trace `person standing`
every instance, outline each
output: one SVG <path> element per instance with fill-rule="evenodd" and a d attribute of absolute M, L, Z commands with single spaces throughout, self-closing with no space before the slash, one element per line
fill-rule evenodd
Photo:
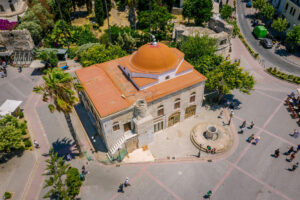
<path fill-rule="evenodd" d="M 295 153 L 292 153 L 290 157 L 289 162 L 292 162 L 293 161 L 295 157 Z"/>
<path fill-rule="evenodd" d="M 299 163 L 297 161 L 297 163 L 292 165 L 292 167 L 290 171 L 295 171 L 297 168 Z"/>
<path fill-rule="evenodd" d="M 234 113 L 232 109 L 230 112 L 230 116 L 228 124 L 229 126 L 231 123 L 231 121 Z"/>
<path fill-rule="evenodd" d="M 129 179 L 130 178 L 126 177 L 124 184 L 125 187 L 130 186 L 132 185 L 129 183 Z"/>
<path fill-rule="evenodd" d="M 124 193 L 124 189 L 122 188 L 124 187 L 123 183 L 120 183 L 119 188 L 119 192 L 120 192 Z"/>
<path fill-rule="evenodd" d="M 274 153 L 276 159 L 277 158 L 280 156 L 280 152 L 279 149 L 276 149 Z"/>
<path fill-rule="evenodd" d="M 252 120 L 251 123 L 249 127 L 251 130 L 254 126 L 254 122 Z"/>
<path fill-rule="evenodd" d="M 218 117 L 218 118 L 222 119 L 223 117 L 223 111 L 222 109 Z"/>
<path fill-rule="evenodd" d="M 294 147 L 292 145 L 287 152 L 284 154 L 288 155 L 293 152 L 294 152 Z"/>
<path fill-rule="evenodd" d="M 298 138 L 299 137 L 299 133 L 295 128 L 294 131 L 292 135 L 291 136 L 295 137 L 293 138 Z"/>
<path fill-rule="evenodd" d="M 242 134 L 244 132 L 245 128 L 246 127 L 241 127 L 240 131 L 238 131 Z"/>

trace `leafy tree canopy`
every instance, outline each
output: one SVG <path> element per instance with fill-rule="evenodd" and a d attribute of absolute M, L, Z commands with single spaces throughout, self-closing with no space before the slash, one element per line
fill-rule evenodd
<path fill-rule="evenodd" d="M 225 4 L 222 8 L 220 12 L 221 17 L 226 20 L 227 19 L 232 16 L 233 8 L 227 4 Z"/>
<path fill-rule="evenodd" d="M 55 20 L 55 21 L 60 20 L 64 20 L 65 21 L 70 24 L 71 22 L 71 15 L 72 1 L 70 0 L 58 0 L 60 1 L 54 0 L 47 0 L 49 5 L 51 9 L 50 9 L 52 14 L 54 14 Z M 60 6 L 60 8 L 62 13 L 62 19 L 61 18 L 59 8 Z"/>
<path fill-rule="evenodd" d="M 66 184 L 68 188 L 67 191 L 69 197 L 71 197 L 71 199 L 75 199 L 75 197 L 79 194 L 81 185 L 82 185 L 82 182 L 80 178 L 80 174 L 77 168 L 69 168 L 67 172 L 66 180 Z"/>
<path fill-rule="evenodd" d="M 213 15 L 212 11 L 213 7 L 213 4 L 211 0 L 187 0 L 184 7 L 183 8 L 183 16 L 189 18 L 194 18 L 195 24 L 197 25 L 201 25 L 205 22 L 208 22 L 212 16 Z"/>
<path fill-rule="evenodd" d="M 290 31 L 289 30 L 286 37 L 286 41 L 290 46 L 293 50 L 296 47 L 300 47 L 300 25 L 296 25 L 298 26 L 294 26 Z"/>
<path fill-rule="evenodd" d="M 82 51 L 79 56 L 80 56 L 80 61 L 83 65 L 84 66 L 89 66 L 93 64 L 105 62 L 111 60 L 116 59 L 123 56 L 127 55 L 125 51 L 119 46 L 116 45 L 105 47 L 105 45 L 102 45 L 98 44 L 100 45 L 95 45 L 85 51 Z"/>
<path fill-rule="evenodd" d="M 41 41 L 42 37 L 42 29 L 40 25 L 34 22 L 28 21 L 26 21 L 24 22 L 19 25 L 18 25 L 17 29 L 19 30 L 26 29 L 30 32 L 32 38 L 35 44 L 37 44 Z"/>
<path fill-rule="evenodd" d="M 207 35 L 203 36 L 187 37 L 186 39 L 179 43 L 179 49 L 183 52 L 185 53 L 185 57 L 188 61 L 192 63 L 196 63 L 200 60 L 202 56 L 208 55 L 209 56 L 213 56 L 216 50 L 217 44 L 217 43 L 216 39 L 208 37 Z"/>
<path fill-rule="evenodd" d="M 253 7 L 257 9 L 257 10 L 261 10 L 267 3 L 267 0 L 257 0 L 253 1 Z"/>
<path fill-rule="evenodd" d="M 95 0 L 95 9 L 94 7 L 95 15 L 95 19 L 99 26 L 102 26 L 103 25 L 106 14 L 105 5 L 103 2 L 103 0 Z"/>
<path fill-rule="evenodd" d="M 39 54 L 39 58 L 43 61 L 45 62 L 46 68 L 49 67 L 54 68 L 52 67 L 57 67 L 58 62 L 58 58 L 56 52 L 54 51 L 43 51 Z"/>
<path fill-rule="evenodd" d="M 160 6 L 156 4 L 155 3 L 152 7 L 151 16 L 151 33 L 155 35 L 157 39 L 165 39 L 169 36 L 171 36 L 167 34 L 170 33 L 172 29 L 173 25 L 173 24 L 170 23 L 173 16 L 170 14 L 165 6 Z M 148 32 L 149 30 L 149 11 L 141 11 L 143 12 L 139 12 L 138 19 L 138 26 L 140 29 L 144 29 L 144 31 Z"/>
<path fill-rule="evenodd" d="M 277 32 L 281 33 L 285 31 L 287 29 L 288 23 L 286 20 L 287 19 L 279 18 L 275 20 L 274 20 L 271 26 L 271 27 L 277 31 Z"/>
<path fill-rule="evenodd" d="M 261 15 L 262 13 L 263 17 L 269 20 L 273 19 L 274 13 L 274 8 L 270 3 L 266 3 L 268 4 L 265 4 L 261 10 Z"/>
<path fill-rule="evenodd" d="M 239 89 L 241 92 L 249 94 L 252 89 L 253 89 L 255 82 L 253 76 L 249 75 L 248 71 L 243 72 L 243 68 L 239 67 L 239 62 L 233 63 L 229 61 L 224 61 L 219 65 L 214 69 L 215 70 L 209 71 L 206 75 L 207 79 L 206 84 L 206 88 L 209 90 L 217 90 L 218 92 L 218 100 L 220 100 L 225 94 L 229 94 L 231 90 L 235 89 Z"/>
<path fill-rule="evenodd" d="M 184 18 L 184 19 L 188 18 L 188 22 L 189 24 L 189 20 L 193 18 L 193 12 L 192 14 L 193 8 L 193 4 L 192 0 L 185 0 L 183 3 L 182 11 L 182 15 Z"/>
<path fill-rule="evenodd" d="M 16 150 L 22 150 L 26 147 L 25 146 L 23 142 L 23 137 L 26 133 L 27 126 L 25 122 L 21 122 L 16 118 L 12 116 L 8 115 L 7 114 L 4 118 L 0 119 L 0 159 L 3 159 L 7 154 L 11 153 Z"/>

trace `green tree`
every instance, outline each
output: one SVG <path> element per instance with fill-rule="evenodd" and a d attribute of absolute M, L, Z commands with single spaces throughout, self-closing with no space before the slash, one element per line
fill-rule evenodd
<path fill-rule="evenodd" d="M 174 7 L 175 0 L 162 0 L 163 6 L 164 4 L 167 8 L 169 12 L 171 12 L 173 7 Z"/>
<path fill-rule="evenodd" d="M 261 13 L 264 18 L 268 20 L 274 19 L 273 18 L 274 14 L 274 8 L 270 3 L 266 3 L 268 4 L 265 4 L 261 10 Z"/>
<path fill-rule="evenodd" d="M 121 35 L 120 32 L 116 42 L 115 43 L 115 44 L 120 46 L 123 50 L 126 50 L 126 52 L 130 53 L 134 52 L 133 51 L 136 47 L 136 42 L 134 38 L 129 34 L 128 35 L 125 31 L 124 35 Z"/>
<path fill-rule="evenodd" d="M 77 168 L 70 168 L 69 170 L 68 168 L 66 179 L 66 184 L 68 188 L 67 191 L 68 195 L 71 199 L 75 199 L 75 197 L 79 194 L 81 185 L 82 185 L 82 182 L 80 178 L 80 174 Z"/>
<path fill-rule="evenodd" d="M 40 24 L 40 20 L 39 19 L 35 14 L 30 8 L 28 8 L 25 13 L 23 17 L 21 19 L 21 23 L 28 22 L 33 22 L 37 24 Z"/>
<path fill-rule="evenodd" d="M 263 7 L 267 4 L 267 0 L 257 0 L 253 1 L 253 7 L 260 11 L 261 11 Z"/>
<path fill-rule="evenodd" d="M 284 19 L 280 18 L 279 18 L 275 20 L 274 20 L 271 26 L 274 30 L 276 30 L 279 34 L 283 32 L 287 29 L 288 23 L 284 17 Z"/>
<path fill-rule="evenodd" d="M 135 8 L 137 4 L 137 1 L 135 0 L 126 0 L 126 3 L 129 8 L 128 20 L 129 20 L 131 28 L 135 30 L 136 28 L 136 19 Z"/>
<path fill-rule="evenodd" d="M 229 94 L 231 90 L 238 89 L 242 92 L 245 93 L 249 94 L 252 89 L 253 89 L 255 82 L 253 76 L 249 75 L 248 71 L 243 72 L 243 68 L 239 67 L 239 62 L 233 63 L 229 61 L 223 61 L 222 63 L 213 70 L 208 72 L 206 75 L 207 79 L 206 84 L 206 88 L 209 90 L 216 90 L 218 93 L 218 101 L 220 101 L 224 94 Z"/>
<path fill-rule="evenodd" d="M 78 90 L 82 90 L 83 86 L 79 84 L 74 82 L 74 78 L 70 74 L 65 72 L 59 68 L 50 68 L 45 71 L 46 75 L 43 76 L 44 82 L 43 84 L 38 86 L 34 87 L 33 91 L 39 94 L 43 95 L 43 101 L 48 102 L 52 102 L 47 106 L 52 114 L 56 110 L 60 112 L 63 112 L 72 136 L 76 144 L 80 154 L 81 154 L 81 149 L 78 142 L 75 130 L 72 123 L 70 116 L 73 106 L 80 100 L 76 96 L 74 89 Z"/>
<path fill-rule="evenodd" d="M 29 21 L 25 21 L 27 22 L 21 23 L 22 24 L 18 25 L 17 29 L 19 30 L 26 29 L 30 32 L 32 38 L 35 44 L 37 44 L 41 41 L 42 37 L 42 29 L 40 25 L 34 22 Z"/>
<path fill-rule="evenodd" d="M 83 65 L 84 66 L 89 66 L 93 64 L 100 63 L 115 59 L 127 55 L 125 51 L 119 46 L 115 45 L 106 47 L 103 45 L 99 45 L 101 44 L 97 45 L 94 45 L 90 48 L 85 51 L 82 51 L 79 56 L 80 57 L 80 61 Z"/>
<path fill-rule="evenodd" d="M 213 8 L 213 4 L 211 0 L 192 0 L 193 4 L 193 7 L 192 14 L 194 18 L 196 26 L 197 25 L 201 25 L 205 22 L 208 22 L 212 16 L 213 14 L 212 10 Z"/>
<path fill-rule="evenodd" d="M 220 12 L 221 17 L 226 20 L 227 19 L 231 17 L 232 16 L 233 8 L 227 4 L 225 4 L 222 8 Z"/>
<path fill-rule="evenodd" d="M 10 115 L 7 115 L 1 119 L 0 120 L 0 160 L 4 159 L 10 154 L 17 150 L 24 150 L 25 147 L 23 141 L 23 137 L 26 133 L 27 126 L 25 122 L 21 122 L 16 118 Z"/>
<path fill-rule="evenodd" d="M 103 0 L 95 0 L 95 5 L 94 9 L 95 13 L 95 19 L 99 26 L 102 26 L 104 22 L 105 16 L 105 8 L 103 2 Z"/>
<path fill-rule="evenodd" d="M 45 33 L 50 29 L 54 27 L 53 15 L 51 15 L 45 7 L 43 7 L 41 3 L 37 3 L 31 8 L 35 15 L 39 20 L 40 21 L 40 25 Z"/>
<path fill-rule="evenodd" d="M 155 35 L 157 39 L 166 39 L 168 34 L 169 33 L 170 33 L 172 27 L 171 20 L 173 17 L 168 11 L 166 7 L 167 6 L 160 6 L 156 4 L 155 3 L 152 7 L 151 16 L 151 33 Z M 149 26 L 149 10 L 145 11 L 139 12 L 138 17 L 138 22 L 139 28 L 143 29 L 146 31 L 150 31 L 148 30 Z"/>
<path fill-rule="evenodd" d="M 58 58 L 56 52 L 54 51 L 43 51 L 39 54 L 39 58 L 43 61 L 45 62 L 45 66 L 46 68 L 50 67 L 52 68 L 57 67 L 58 62 Z"/>
<path fill-rule="evenodd" d="M 45 180 L 45 184 L 44 188 L 49 188 L 50 186 L 50 190 L 45 194 L 43 198 L 48 198 L 60 200 L 67 200 L 71 198 L 68 195 L 67 188 L 63 180 L 63 176 L 67 175 L 67 170 L 70 165 L 65 163 L 65 162 L 62 157 L 58 157 L 58 153 L 54 153 L 53 149 L 51 149 L 49 154 L 50 158 L 46 160 L 47 164 L 46 171 L 43 175 L 49 177 Z"/>
<path fill-rule="evenodd" d="M 183 52 L 185 53 L 185 59 L 192 63 L 197 63 L 200 59 L 201 61 L 201 57 L 206 55 L 213 56 L 216 50 L 217 44 L 217 40 L 213 38 L 211 38 L 206 35 L 201 37 L 197 35 L 198 36 L 192 37 L 188 37 L 184 40 L 179 43 L 179 49 Z"/>
<path fill-rule="evenodd" d="M 286 41 L 291 49 L 293 50 L 296 47 L 300 47 L 300 25 L 296 25 L 298 26 L 294 26 L 290 31 L 289 30 L 286 36 Z"/>
<path fill-rule="evenodd" d="M 192 9 L 193 11 L 193 4 L 192 0 L 185 0 L 183 3 L 182 11 L 182 15 L 184 18 L 185 19 L 187 18 L 188 19 L 188 23 L 190 23 L 190 19 L 193 18 Z"/>
<path fill-rule="evenodd" d="M 63 20 L 70 24 L 71 22 L 71 15 L 72 1 L 70 0 L 48 0 L 48 3 L 51 9 L 51 13 L 54 14 L 55 20 L 55 21 L 60 20 Z M 62 19 L 61 18 L 60 13 L 60 9 L 62 14 Z"/>
<path fill-rule="evenodd" d="M 67 44 L 66 37 L 68 38 L 71 39 L 71 26 L 65 22 L 61 20 L 58 20 L 55 25 L 50 35 L 49 33 L 45 39 L 46 46 L 55 47 L 57 48 L 60 47 L 66 46 Z M 65 33 L 66 35 L 66 36 L 65 38 Z M 64 27 L 63 25 L 64 22 Z M 65 32 L 64 31 L 65 28 Z"/>
<path fill-rule="evenodd" d="M 211 71 L 217 68 L 223 61 L 224 60 L 223 57 L 215 54 L 211 55 L 204 55 L 199 58 L 196 62 L 192 62 L 192 63 L 194 66 L 194 68 L 202 74 L 205 75 L 210 71 Z"/>

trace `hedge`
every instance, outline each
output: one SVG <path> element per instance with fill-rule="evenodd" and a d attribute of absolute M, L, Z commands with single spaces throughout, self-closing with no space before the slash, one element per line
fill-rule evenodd
<path fill-rule="evenodd" d="M 286 81 L 298 84 L 300 84 L 300 77 L 289 74 L 284 73 L 280 71 L 275 67 L 273 68 L 271 67 L 267 69 L 267 72 L 274 76 L 283 80 L 287 80 Z"/>
<path fill-rule="evenodd" d="M 238 35 L 238 36 L 246 47 L 252 56 L 256 59 L 260 58 L 259 57 L 259 54 L 254 51 L 249 45 L 242 34 L 237 24 L 236 20 L 232 21 L 228 21 L 228 23 L 234 26 L 233 35 L 233 36 Z"/>

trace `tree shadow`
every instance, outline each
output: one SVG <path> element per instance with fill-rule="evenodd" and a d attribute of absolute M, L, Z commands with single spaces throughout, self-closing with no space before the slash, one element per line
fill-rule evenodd
<path fill-rule="evenodd" d="M 229 107 L 229 108 L 235 110 L 239 110 L 240 108 L 240 104 L 241 106 L 242 102 L 235 98 L 233 94 L 226 94 L 228 95 L 223 95 L 225 96 L 221 99 L 220 103 L 225 106 L 227 106 L 227 101 L 229 101 L 230 102 Z"/>
<path fill-rule="evenodd" d="M 284 49 L 276 49 L 275 52 L 276 54 L 282 56 L 286 57 L 291 55 L 291 53 Z"/>
<path fill-rule="evenodd" d="M 58 153 L 59 158 L 60 157 L 65 156 L 65 158 L 67 154 L 70 154 L 72 158 L 74 158 L 79 155 L 79 153 L 76 148 L 76 143 L 71 139 L 64 137 L 66 138 L 61 139 L 57 139 L 56 141 L 52 143 L 52 147 L 55 153 Z"/>
<path fill-rule="evenodd" d="M 36 68 L 32 71 L 31 76 L 40 76 L 44 74 L 43 72 L 45 68 L 43 67 L 41 68 Z"/>
<path fill-rule="evenodd" d="M 16 150 L 10 153 L 0 154 L 0 165 L 6 163 L 10 160 L 15 157 L 21 157 L 23 154 L 25 150 L 26 149 L 19 149 L 21 150 Z"/>
<path fill-rule="evenodd" d="M 89 15 L 87 11 L 74 11 L 76 12 L 72 12 L 71 15 L 72 20 L 79 18 L 84 18 Z"/>

